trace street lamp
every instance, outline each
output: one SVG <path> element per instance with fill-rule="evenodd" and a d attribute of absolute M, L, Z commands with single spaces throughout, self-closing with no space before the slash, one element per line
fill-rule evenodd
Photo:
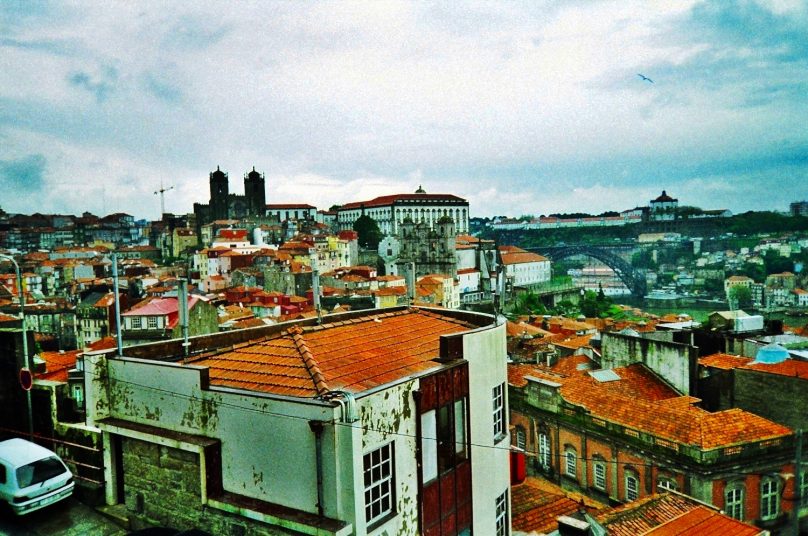
<path fill-rule="evenodd" d="M 28 345 L 24 311 L 25 301 L 22 278 L 19 266 L 17 262 L 12 256 L 0 254 L 0 260 L 5 260 L 10 262 L 14 265 L 19 295 L 20 311 L 23 351 L 23 360 L 26 368 L 33 374 L 33 370 L 31 366 L 30 357 L 28 351 Z M 32 405 L 31 393 L 30 389 L 25 389 L 26 396 L 28 423 L 28 434 L 30 439 L 33 439 L 33 428 Z"/>

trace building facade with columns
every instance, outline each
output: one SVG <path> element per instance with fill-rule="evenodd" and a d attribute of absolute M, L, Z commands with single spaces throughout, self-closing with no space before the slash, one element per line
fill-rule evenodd
<path fill-rule="evenodd" d="M 407 217 L 415 223 L 427 223 L 431 229 L 443 217 L 452 218 L 457 233 L 468 233 L 469 205 L 467 200 L 451 194 L 428 194 L 420 187 L 414 194 L 397 194 L 378 197 L 371 200 L 347 203 L 337 210 L 337 223 L 339 230 L 352 229 L 355 221 L 364 214 L 374 219 L 377 223 L 382 233 L 389 236 L 394 236 L 398 234 L 400 226 Z"/>

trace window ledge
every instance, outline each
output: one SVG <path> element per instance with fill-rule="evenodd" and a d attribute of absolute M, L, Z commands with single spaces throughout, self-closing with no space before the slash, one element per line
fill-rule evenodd
<path fill-rule="evenodd" d="M 349 523 L 329 518 L 319 516 L 310 513 L 244 496 L 229 492 L 225 492 L 213 498 L 208 498 L 207 505 L 212 508 L 271 525 L 285 528 L 307 535 L 340 536 L 347 536 L 353 533 L 353 526 Z"/>

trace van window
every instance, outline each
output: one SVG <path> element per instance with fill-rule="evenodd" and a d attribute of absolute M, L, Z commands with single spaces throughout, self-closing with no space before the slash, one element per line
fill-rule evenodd
<path fill-rule="evenodd" d="M 0 464 L 0 484 L 5 484 L 6 482 L 6 467 L 1 462 Z"/>
<path fill-rule="evenodd" d="M 53 456 L 33 462 L 30 464 L 17 468 L 16 474 L 18 485 L 20 489 L 43 482 L 49 479 L 62 474 L 67 470 L 64 465 L 57 457 Z"/>

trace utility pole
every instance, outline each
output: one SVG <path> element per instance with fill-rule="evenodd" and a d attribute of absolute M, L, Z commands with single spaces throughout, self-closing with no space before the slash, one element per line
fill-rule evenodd
<path fill-rule="evenodd" d="M 161 179 L 160 188 L 154 192 L 154 195 L 160 195 L 161 206 L 161 210 L 160 219 L 162 218 L 165 213 L 164 196 L 165 192 L 175 189 L 173 185 L 172 186 L 164 187 Z"/>
<path fill-rule="evenodd" d="M 23 359 L 23 367 L 30 373 L 31 384 L 33 383 L 33 369 L 31 359 L 29 354 L 25 315 L 25 300 L 23 280 L 23 274 L 20 269 L 19 265 L 12 255 L 0 255 L 0 260 L 6 260 L 13 264 L 18 287 L 20 311 L 22 341 Z M 28 423 L 28 431 L 29 439 L 33 441 L 33 420 L 31 390 L 32 384 L 25 389 Z"/>

